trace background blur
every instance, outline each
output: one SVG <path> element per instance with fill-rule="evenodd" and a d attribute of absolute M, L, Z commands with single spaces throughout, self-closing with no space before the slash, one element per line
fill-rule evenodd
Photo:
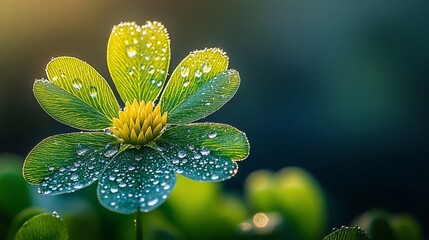
<path fill-rule="evenodd" d="M 18 0 L 0 0 L 0 152 L 10 152 L 25 156 L 41 139 L 55 134 L 75 131 L 51 119 L 39 106 L 32 93 L 33 79 L 45 77 L 44 68 L 52 57 L 67 55 L 87 61 L 111 83 L 106 62 L 106 45 L 112 26 L 122 21 L 135 21 L 142 25 L 148 20 L 161 21 L 168 29 L 171 40 L 172 57 L 171 68 L 175 67 L 190 51 L 207 47 L 222 47 L 230 56 L 230 68 L 239 70 L 242 80 L 241 86 L 235 97 L 219 111 L 204 120 L 231 124 L 247 133 L 252 147 L 250 157 L 240 164 L 238 175 L 225 183 L 227 188 L 240 191 L 247 176 L 257 169 L 277 170 L 287 166 L 299 166 L 311 173 L 326 191 L 329 205 L 329 227 L 346 225 L 356 216 L 369 208 L 380 207 L 392 212 L 408 212 L 417 217 L 424 227 L 429 227 L 429 124 L 429 82 L 429 2 L 425 0 L 374 0 L 368 1 L 320 0 L 273 0 L 259 1 L 237 0 L 201 1 L 183 0 L 133 1 L 79 0 L 67 1 L 45 0 L 36 1 Z"/>

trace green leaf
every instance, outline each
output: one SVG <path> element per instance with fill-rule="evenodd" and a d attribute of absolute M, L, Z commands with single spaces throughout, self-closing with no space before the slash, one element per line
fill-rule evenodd
<path fill-rule="evenodd" d="M 76 191 L 89 185 L 98 179 L 99 175 L 103 172 L 108 162 L 118 151 L 118 140 L 113 136 L 102 133 L 72 133 L 52 136 L 39 143 L 29 154 L 24 162 L 23 171 L 24 178 L 31 184 L 39 184 L 39 192 L 45 194 L 57 194 Z"/>
<path fill-rule="evenodd" d="M 157 144 L 164 157 L 175 167 L 176 172 L 194 180 L 207 181 L 221 181 L 230 178 L 236 174 L 238 167 L 234 161 L 245 159 L 248 155 L 250 146 L 244 133 L 228 125 L 213 123 L 196 123 L 194 124 L 180 125 L 167 130 L 158 140 Z"/>
<path fill-rule="evenodd" d="M 187 98 L 168 113 L 168 123 L 175 124 L 180 124 L 192 122 L 205 117 L 216 111 L 220 108 L 233 97 L 238 89 L 240 82 L 240 78 L 238 72 L 234 70 L 226 70 L 213 78 L 203 85 L 195 92 L 188 96 Z"/>
<path fill-rule="evenodd" d="M 125 214 L 133 213 L 139 209 L 145 212 L 151 211 L 163 203 L 171 192 L 175 184 L 176 179 L 175 174 L 171 165 L 163 159 L 161 155 L 151 148 L 145 147 L 140 149 L 128 149 L 118 154 L 109 165 L 100 178 L 97 192 L 99 200 L 103 206 L 112 211 Z"/>
<path fill-rule="evenodd" d="M 88 106 L 95 109 L 99 114 L 104 115 L 107 119 L 111 120 L 112 118 L 117 116 L 119 109 L 118 103 L 110 87 L 104 79 L 96 70 L 86 63 L 76 58 L 70 57 L 60 57 L 52 60 L 47 64 L 46 72 L 49 80 L 54 84 L 80 100 Z M 50 101 L 57 100 L 61 100 L 51 98 Z M 74 106 L 79 110 L 81 106 Z"/>
<path fill-rule="evenodd" d="M 108 42 L 107 55 L 108 68 L 118 91 L 123 101 L 127 101 L 132 102 L 134 99 L 147 101 L 156 99 L 164 84 L 167 76 L 170 59 L 170 44 L 166 28 L 160 22 L 148 22 L 144 25 L 140 26 L 133 22 L 124 22 L 114 26 Z"/>
<path fill-rule="evenodd" d="M 67 229 L 63 221 L 56 215 L 52 215 L 44 213 L 45 214 L 40 214 L 33 217 L 22 225 L 22 226 L 18 231 L 14 239 L 17 240 L 44 240 L 48 239 L 63 240 L 69 239 Z"/>
<path fill-rule="evenodd" d="M 370 240 L 370 237 L 362 230 L 358 227 L 343 227 L 340 229 L 334 230 L 331 234 L 327 235 L 323 240 Z"/>
<path fill-rule="evenodd" d="M 239 77 L 237 72 L 231 71 L 221 74 L 228 68 L 228 58 L 222 50 L 215 48 L 211 48 L 193 52 L 184 59 L 173 72 L 169 81 L 160 99 L 161 111 L 169 113 L 169 123 L 176 124 L 191 122 L 206 116 L 219 108 L 231 98 L 235 93 L 239 84 Z M 198 96 L 207 94 L 209 96 Z"/>
<path fill-rule="evenodd" d="M 33 90 L 36 98 L 43 109 L 52 117 L 58 121 L 65 124 L 79 129 L 90 130 L 100 130 L 109 127 L 113 125 L 112 120 L 110 119 L 94 108 L 73 95 L 52 83 L 47 80 L 38 80 L 34 83 Z"/>
<path fill-rule="evenodd" d="M 32 208 L 27 208 L 23 210 L 16 215 L 13 220 L 9 228 L 7 238 L 9 240 L 13 239 L 17 232 L 25 222 L 26 222 L 33 217 L 40 214 L 44 213 L 44 210 L 43 210 L 39 208 L 31 207 Z"/>

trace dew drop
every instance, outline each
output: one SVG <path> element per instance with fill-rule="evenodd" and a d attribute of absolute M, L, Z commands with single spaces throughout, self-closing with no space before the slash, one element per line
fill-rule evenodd
<path fill-rule="evenodd" d="M 146 47 L 149 48 L 152 46 L 152 43 L 148 42 L 147 44 L 146 42 Z"/>
<path fill-rule="evenodd" d="M 190 85 L 190 81 L 188 80 L 189 81 L 185 81 L 183 84 L 184 87 L 188 87 Z"/>
<path fill-rule="evenodd" d="M 82 156 L 86 154 L 89 150 L 89 149 L 85 147 L 85 146 L 81 144 L 77 144 L 76 148 L 76 152 L 78 156 Z"/>
<path fill-rule="evenodd" d="M 177 159 L 173 159 L 172 162 L 174 164 L 178 164 L 179 162 L 179 160 Z"/>
<path fill-rule="evenodd" d="M 197 160 L 201 158 L 201 155 L 197 153 L 195 153 L 193 157 L 195 157 L 193 158 Z"/>
<path fill-rule="evenodd" d="M 82 87 L 82 81 L 79 79 L 74 79 L 72 82 L 73 87 L 77 90 L 80 90 Z"/>
<path fill-rule="evenodd" d="M 218 180 L 219 178 L 219 176 L 215 174 L 214 173 L 211 177 L 211 180 Z"/>
<path fill-rule="evenodd" d="M 50 171 L 54 171 L 55 169 L 55 168 L 51 166 L 47 169 Z"/>
<path fill-rule="evenodd" d="M 55 211 L 53 211 L 52 214 L 52 216 L 56 218 L 60 218 L 60 215 Z"/>
<path fill-rule="evenodd" d="M 66 74 L 65 73 L 61 73 L 61 77 L 64 78 L 66 77 Z"/>
<path fill-rule="evenodd" d="M 75 181 L 77 181 L 79 177 L 77 174 L 73 174 L 70 176 L 70 180 Z"/>
<path fill-rule="evenodd" d="M 155 71 L 155 69 L 153 65 L 150 65 L 148 68 L 148 74 L 153 74 Z"/>
<path fill-rule="evenodd" d="M 126 46 L 126 51 L 128 56 L 131 58 L 135 57 L 137 53 L 137 49 L 135 45 L 134 44 L 130 44 Z"/>
<path fill-rule="evenodd" d="M 83 185 L 79 183 L 72 186 L 74 187 L 72 188 L 76 189 L 80 189 L 84 186 Z"/>
<path fill-rule="evenodd" d="M 111 188 L 110 191 L 112 193 L 117 193 L 118 191 L 118 189 L 116 188 Z"/>
<path fill-rule="evenodd" d="M 122 188 L 126 187 L 126 183 L 121 183 L 118 185 L 121 189 Z"/>
<path fill-rule="evenodd" d="M 207 73 L 211 71 L 212 67 L 210 63 L 206 63 L 204 64 L 202 69 L 204 73 Z"/>
<path fill-rule="evenodd" d="M 201 77 L 203 73 L 201 69 L 199 68 L 197 68 L 194 73 L 196 75 L 194 76 L 198 78 Z"/>
<path fill-rule="evenodd" d="M 147 203 L 148 206 L 153 206 L 157 204 L 159 200 L 156 198 L 152 200 Z"/>
<path fill-rule="evenodd" d="M 104 151 L 104 156 L 109 157 L 109 158 L 114 156 L 118 151 L 118 147 L 115 145 L 108 144 L 105 148 Z"/>
<path fill-rule="evenodd" d="M 59 77 L 56 76 L 52 77 L 52 81 L 54 81 L 54 82 L 58 80 L 58 78 Z"/>
<path fill-rule="evenodd" d="M 90 95 L 92 98 L 96 98 L 97 96 L 97 88 L 94 86 L 90 86 Z"/>
<path fill-rule="evenodd" d="M 128 170 L 131 171 L 135 170 L 135 166 L 130 166 L 129 165 Z"/>
<path fill-rule="evenodd" d="M 184 66 L 182 67 L 181 67 L 180 71 L 181 77 L 185 78 L 186 77 L 189 75 L 189 67 L 185 66 Z"/>
<path fill-rule="evenodd" d="M 181 149 L 178 153 L 178 156 L 179 158 L 183 158 L 187 156 L 186 152 L 182 150 Z"/>
<path fill-rule="evenodd" d="M 127 71 L 130 76 L 134 74 L 134 73 L 133 69 L 131 69 L 127 70 Z"/>
<path fill-rule="evenodd" d="M 159 81 L 157 84 L 158 87 L 161 87 L 163 83 L 161 82 L 163 81 Z"/>
<path fill-rule="evenodd" d="M 135 159 L 137 161 L 141 161 L 142 160 L 142 156 L 136 156 Z"/>
<path fill-rule="evenodd" d="M 214 129 L 212 132 L 211 130 L 208 134 L 208 137 L 211 139 L 215 138 L 217 135 L 217 133 Z"/>
<path fill-rule="evenodd" d="M 206 156 L 210 154 L 210 150 L 206 147 L 202 147 L 200 151 L 203 156 Z"/>

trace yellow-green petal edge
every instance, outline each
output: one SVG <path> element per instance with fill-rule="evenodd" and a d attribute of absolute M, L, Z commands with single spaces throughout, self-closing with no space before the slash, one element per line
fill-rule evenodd
<path fill-rule="evenodd" d="M 228 57 L 221 49 L 215 48 L 208 48 L 210 49 L 198 50 L 190 53 L 178 66 L 173 72 L 169 81 L 160 99 L 160 103 L 162 112 L 172 112 L 192 95 L 196 93 L 199 89 L 216 76 L 225 71 L 228 66 Z"/>
<path fill-rule="evenodd" d="M 105 80 L 95 69 L 85 62 L 73 57 L 59 57 L 51 60 L 46 67 L 46 73 L 49 80 L 51 82 L 80 100 L 87 105 L 91 107 L 111 121 L 113 117 L 117 116 L 119 109 L 118 103 L 110 87 Z"/>
<path fill-rule="evenodd" d="M 166 80 L 170 59 L 170 42 L 166 28 L 159 22 L 148 22 L 144 25 L 140 26 L 133 22 L 124 22 L 113 27 L 109 40 L 107 50 L 107 61 L 109 70 L 114 83 L 119 93 L 121 98 L 124 102 L 128 101 L 132 102 L 134 99 L 147 101 L 156 99 L 160 92 Z"/>

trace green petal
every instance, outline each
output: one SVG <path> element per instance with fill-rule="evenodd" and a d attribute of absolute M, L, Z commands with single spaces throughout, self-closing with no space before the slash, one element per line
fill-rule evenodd
<path fill-rule="evenodd" d="M 26 240 L 31 239 L 35 240 L 40 239 L 48 239 L 65 240 L 69 239 L 67 228 L 61 218 L 56 215 L 52 215 L 43 213 L 33 217 L 23 224 L 15 236 L 14 240 Z"/>
<path fill-rule="evenodd" d="M 71 57 L 60 57 L 52 60 L 47 64 L 46 72 L 49 80 L 54 84 L 64 90 L 78 99 L 82 102 L 80 105 L 73 106 L 77 111 L 81 111 L 81 107 L 92 108 L 100 115 L 104 115 L 110 122 L 113 117 L 117 116 L 119 109 L 118 103 L 110 87 L 104 79 L 96 70 L 86 63 L 78 59 Z M 45 99 L 45 101 L 53 101 L 53 99 Z M 47 96 L 39 96 L 43 98 Z M 54 99 L 58 101 L 62 99 Z"/>
<path fill-rule="evenodd" d="M 176 172 L 194 180 L 207 181 L 221 181 L 230 178 L 236 174 L 238 167 L 234 161 L 245 159 L 249 153 L 249 143 L 244 133 L 228 125 L 212 123 L 194 123 L 196 124 L 180 125 L 167 130 L 160 138 L 157 142 L 158 147 L 164 156 L 175 168 Z"/>
<path fill-rule="evenodd" d="M 166 28 L 160 22 L 148 22 L 144 25 L 140 26 L 133 22 L 124 22 L 114 26 L 108 42 L 107 55 L 108 68 L 118 91 L 123 101 L 128 101 L 132 102 L 134 99 L 147 101 L 156 99 L 164 84 L 167 76 L 170 59 L 170 44 Z"/>
<path fill-rule="evenodd" d="M 53 118 L 62 123 L 79 129 L 88 130 L 100 130 L 112 126 L 112 120 L 78 98 L 49 81 L 43 79 L 41 80 L 36 80 L 33 86 L 33 91 L 37 100 L 43 109 Z"/>
<path fill-rule="evenodd" d="M 323 240 L 370 240 L 370 237 L 362 230 L 358 227 L 342 227 L 341 229 L 335 230 L 330 234 L 326 236 Z"/>
<path fill-rule="evenodd" d="M 73 133 L 52 136 L 39 143 L 29 154 L 24 162 L 23 171 L 24 178 L 31 184 L 39 184 L 39 193 L 46 194 L 56 194 L 72 192 L 85 187 L 96 181 L 107 165 L 108 161 L 118 152 L 118 140 L 113 136 L 102 133 Z"/>
<path fill-rule="evenodd" d="M 163 112 L 168 112 L 169 116 L 168 122 L 174 124 L 178 124 L 190 122 L 204 117 L 215 111 L 228 101 L 234 95 L 238 88 L 240 80 L 237 71 L 230 71 L 224 72 L 228 66 L 228 58 L 222 50 L 215 48 L 210 48 L 193 52 L 184 59 L 174 71 L 160 99 L 160 104 Z"/>
<path fill-rule="evenodd" d="M 172 166 L 159 154 L 154 150 L 146 147 L 141 149 L 129 149 L 122 152 L 116 156 L 99 179 L 98 192 L 98 198 L 102 205 L 112 211 L 125 214 L 133 213 L 139 209 L 145 212 L 151 211 L 163 203 L 171 192 L 175 184 L 176 178 Z"/>

